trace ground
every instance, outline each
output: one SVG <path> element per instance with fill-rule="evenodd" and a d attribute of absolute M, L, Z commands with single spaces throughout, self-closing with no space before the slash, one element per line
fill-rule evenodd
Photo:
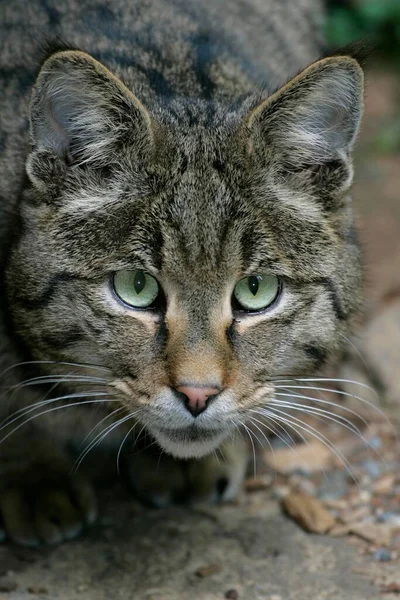
<path fill-rule="evenodd" d="M 274 441 L 275 457 L 261 453 L 258 473 L 249 475 L 245 491 L 236 504 L 213 508 L 149 510 L 143 508 L 118 488 L 102 494 L 100 523 L 82 539 L 50 550 L 24 550 L 7 545 L 0 546 L 0 598 L 19 600 L 36 597 L 65 600 L 216 600 L 225 598 L 249 600 L 390 600 L 400 596 L 400 506 L 399 443 L 383 416 L 353 401 L 347 404 L 362 415 L 358 420 L 345 411 L 353 427 L 361 427 L 364 440 L 331 422 L 330 427 L 311 420 L 326 433 L 352 465 L 357 483 L 342 468 L 338 459 L 323 451 L 320 443 L 310 441 L 311 449 L 300 445 L 297 453 L 290 453 L 278 440 Z M 358 379 L 374 385 L 380 393 L 380 402 L 396 429 L 400 415 L 398 393 L 400 378 L 400 205 L 398 197 L 400 186 L 399 154 L 382 152 L 382 132 L 389 129 L 396 115 L 400 93 L 395 75 L 378 68 L 369 73 L 365 122 L 357 153 L 357 176 L 355 190 L 355 207 L 368 270 L 366 315 L 362 331 L 340 375 L 346 379 Z M 307 533 L 300 527 L 299 521 L 309 530 L 329 531 L 328 535 Z M 283 505 L 295 516 L 290 519 L 282 509 Z M 344 382 L 342 390 L 354 392 Z M 314 507 L 313 497 L 320 499 Z"/>

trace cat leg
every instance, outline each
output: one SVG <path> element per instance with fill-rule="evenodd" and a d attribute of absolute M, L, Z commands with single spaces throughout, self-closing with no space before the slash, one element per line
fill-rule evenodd
<path fill-rule="evenodd" d="M 73 465 L 67 454 L 54 442 L 35 430 L 26 428 L 23 435 L 18 432 L 0 445 L 0 539 L 6 536 L 15 543 L 25 546 L 51 545 L 75 538 L 81 533 L 84 527 L 93 523 L 97 516 L 96 499 L 91 485 L 80 475 L 72 474 Z"/>
<path fill-rule="evenodd" d="M 189 461 L 188 471 L 190 495 L 192 502 L 197 503 L 209 503 L 213 504 L 221 502 L 225 502 L 233 500 L 239 493 L 245 476 L 248 460 L 248 451 L 247 446 L 242 438 L 238 436 L 235 440 L 230 440 L 226 442 L 213 453 L 200 459 Z"/>
<path fill-rule="evenodd" d="M 209 503 L 213 504 L 233 500 L 239 491 L 244 478 L 248 459 L 248 452 L 247 447 L 243 439 L 238 437 L 233 441 L 226 442 L 214 453 L 199 459 L 182 460 L 173 458 L 159 450 L 137 452 L 133 456 L 128 453 L 124 456 L 124 470 L 129 486 L 138 498 L 145 503 L 157 507 L 163 507 L 175 503 L 185 502 L 194 503 Z"/>

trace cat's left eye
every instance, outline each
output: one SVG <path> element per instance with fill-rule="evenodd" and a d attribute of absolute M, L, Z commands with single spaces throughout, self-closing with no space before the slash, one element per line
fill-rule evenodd
<path fill-rule="evenodd" d="M 113 288 L 116 294 L 121 301 L 133 308 L 143 309 L 148 308 L 154 308 L 160 293 L 160 288 L 158 282 L 152 275 L 140 270 L 133 271 L 127 270 L 122 270 L 114 274 L 113 279 Z"/>
<path fill-rule="evenodd" d="M 274 304 L 280 294 L 281 288 L 281 284 L 280 280 L 277 276 L 269 274 L 258 274 L 246 277 L 240 280 L 234 288 L 233 297 L 234 304 L 239 310 L 243 310 L 249 312 L 258 312 L 266 309 Z"/>

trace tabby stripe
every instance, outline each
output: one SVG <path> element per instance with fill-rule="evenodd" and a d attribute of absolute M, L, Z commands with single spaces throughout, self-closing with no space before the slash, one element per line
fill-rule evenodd
<path fill-rule="evenodd" d="M 317 283 L 325 287 L 329 294 L 334 312 L 336 316 L 339 320 L 346 320 L 349 316 L 348 312 L 344 309 L 340 299 L 339 292 L 334 282 L 329 278 L 321 278 L 313 281 L 313 283 Z"/>
<path fill-rule="evenodd" d="M 315 368 L 318 369 L 323 366 L 327 358 L 327 351 L 323 348 L 316 346 L 312 344 L 306 344 L 301 347 L 307 355 L 313 360 L 315 364 Z"/>
<path fill-rule="evenodd" d="M 215 83 L 210 79 L 208 71 L 211 62 L 215 57 L 215 52 L 209 35 L 205 33 L 200 33 L 193 36 L 192 40 L 191 40 L 195 58 L 194 70 L 203 92 L 203 96 L 207 99 L 211 99 L 215 90 Z"/>
<path fill-rule="evenodd" d="M 51 347 L 61 350 L 68 346 L 80 341 L 83 337 L 83 333 L 75 327 L 69 331 L 65 332 L 66 333 L 61 332 L 57 335 L 49 335 L 49 334 L 42 336 L 42 342 Z"/>
<path fill-rule="evenodd" d="M 34 297 L 34 298 L 26 296 L 16 296 L 15 301 L 24 306 L 25 310 L 35 310 L 43 308 L 52 300 L 56 293 L 60 284 L 66 282 L 85 278 L 74 274 L 65 272 L 63 273 L 55 274 L 48 280 L 47 285 L 43 293 L 39 296 Z"/>

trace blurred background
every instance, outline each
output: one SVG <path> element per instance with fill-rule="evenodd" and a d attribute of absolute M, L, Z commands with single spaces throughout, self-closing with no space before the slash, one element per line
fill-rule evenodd
<path fill-rule="evenodd" d="M 365 113 L 355 155 L 356 173 L 354 199 L 359 235 L 364 251 L 367 274 L 365 300 L 365 323 L 356 344 L 368 366 L 353 365 L 353 369 L 368 371 L 364 374 L 380 392 L 382 400 L 396 422 L 400 417 L 400 0 L 328 0 L 325 28 L 326 38 L 331 46 L 341 46 L 356 40 L 364 40 L 370 51 L 367 67 Z"/>

